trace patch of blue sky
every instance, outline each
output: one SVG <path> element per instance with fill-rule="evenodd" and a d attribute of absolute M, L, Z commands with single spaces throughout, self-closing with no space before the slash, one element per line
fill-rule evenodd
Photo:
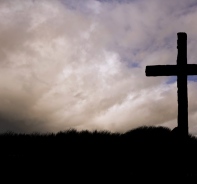
<path fill-rule="evenodd" d="M 166 84 L 171 84 L 177 82 L 177 76 L 169 76 L 166 82 Z M 190 81 L 193 82 L 197 82 L 197 76 L 190 76 L 190 74 L 187 78 L 189 83 Z"/>
<path fill-rule="evenodd" d="M 140 64 L 136 62 L 126 62 L 127 67 L 130 68 L 140 68 Z"/>
<path fill-rule="evenodd" d="M 171 84 L 177 82 L 177 76 L 169 76 L 166 82 L 166 84 Z"/>
<path fill-rule="evenodd" d="M 188 78 L 188 81 L 197 82 L 197 76 L 194 75 L 186 77 Z"/>
<path fill-rule="evenodd" d="M 89 13 L 89 15 L 92 11 L 91 12 L 90 8 L 87 7 L 87 4 L 88 2 L 85 3 L 84 1 L 74 0 L 59 0 L 65 5 L 63 6 L 67 6 L 65 7 L 71 10 L 76 11 L 77 11 L 85 13 Z"/>
<path fill-rule="evenodd" d="M 114 3 L 112 2 L 121 3 L 129 3 L 134 1 L 138 1 L 136 0 L 96 0 L 102 2 Z"/>

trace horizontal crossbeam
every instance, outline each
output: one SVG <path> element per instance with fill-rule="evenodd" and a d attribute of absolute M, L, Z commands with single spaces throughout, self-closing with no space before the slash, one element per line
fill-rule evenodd
<path fill-rule="evenodd" d="M 154 65 L 152 66 L 146 66 L 146 76 L 173 76 L 177 75 L 177 66 L 175 65 Z"/>
<path fill-rule="evenodd" d="M 197 75 L 197 64 L 187 64 L 187 75 Z"/>
<path fill-rule="evenodd" d="M 179 67 L 181 66 L 173 65 L 160 65 L 146 66 L 146 76 L 169 76 L 186 75 L 197 75 L 197 64 L 188 64 L 184 66 Z"/>

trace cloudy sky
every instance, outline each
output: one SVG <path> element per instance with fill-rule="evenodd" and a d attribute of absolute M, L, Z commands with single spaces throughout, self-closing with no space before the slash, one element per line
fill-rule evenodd
<path fill-rule="evenodd" d="M 177 32 L 187 32 L 188 56 L 188 63 L 197 65 L 197 0 L 94 0 L 0 0 L 0 132 L 10 131 L 27 133 L 36 132 L 56 132 L 73 128 L 77 130 L 106 130 L 114 132 L 124 132 L 143 125 L 166 126 L 173 129 L 177 124 L 177 88 L 176 77 L 145 77 L 145 65 L 176 64 L 177 54 Z M 197 76 L 188 76 L 189 133 L 197 135 Z"/>

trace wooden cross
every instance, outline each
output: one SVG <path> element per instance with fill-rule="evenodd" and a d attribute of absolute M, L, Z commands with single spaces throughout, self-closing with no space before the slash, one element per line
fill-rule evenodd
<path fill-rule="evenodd" d="M 177 59 L 177 65 L 162 65 L 146 66 L 146 76 L 177 76 L 177 85 L 178 91 L 177 89 L 178 99 L 178 130 L 184 135 L 188 135 L 188 107 L 187 86 L 187 75 L 197 75 L 197 65 L 195 64 L 187 64 L 187 34 L 183 32 L 178 32 L 180 33 L 177 33 L 178 38 L 177 43 L 178 54 Z"/>

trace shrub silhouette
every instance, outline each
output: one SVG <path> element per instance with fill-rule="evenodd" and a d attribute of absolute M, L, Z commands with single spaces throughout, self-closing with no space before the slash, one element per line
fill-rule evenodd
<path fill-rule="evenodd" d="M 54 163 L 64 165 L 72 170 L 71 167 L 75 166 L 79 172 L 87 172 L 84 168 L 89 167 L 88 172 L 98 173 L 97 172 L 108 174 L 111 173 L 121 175 L 129 175 L 145 174 L 149 175 L 154 174 L 159 175 L 163 174 L 163 175 L 188 174 L 193 174 L 197 173 L 196 169 L 197 141 L 195 137 L 190 135 L 188 138 L 182 139 L 175 133 L 168 128 L 160 127 L 141 127 L 122 134 L 105 132 L 90 132 L 86 131 L 78 132 L 71 130 L 63 132 L 43 134 L 33 133 L 35 134 L 16 134 L 11 132 L 5 133 L 0 135 L 0 141 L 1 149 L 0 156 L 5 159 L 7 163 L 10 162 L 10 164 L 17 162 L 21 164 L 22 160 L 29 163 Z"/>

